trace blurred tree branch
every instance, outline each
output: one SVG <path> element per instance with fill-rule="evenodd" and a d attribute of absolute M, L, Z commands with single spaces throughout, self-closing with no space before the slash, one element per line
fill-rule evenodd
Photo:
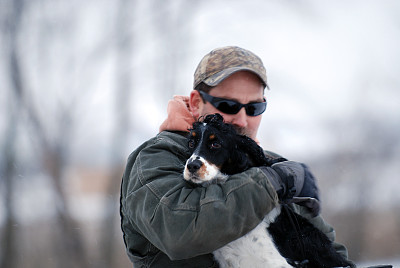
<path fill-rule="evenodd" d="M 17 238 L 17 234 L 16 229 L 17 223 L 14 212 L 15 206 L 13 199 L 15 188 L 17 158 L 15 144 L 16 144 L 17 128 L 20 118 L 20 102 L 8 102 L 9 110 L 8 119 L 6 127 L 6 133 L 2 151 L 4 152 L 4 174 L 0 177 L 4 184 L 4 196 L 3 196 L 5 207 L 5 222 L 2 237 L 0 260 L 0 267 L 15 267 L 16 263 L 17 248 L 16 244 Z M 3 36 L 6 44 L 6 49 L 9 50 L 7 62 L 12 90 L 11 94 L 20 94 L 21 90 L 21 84 L 17 60 L 16 43 L 16 37 L 20 23 L 23 4 L 21 0 L 12 1 L 12 7 L 5 19 L 5 23 L 1 27 Z"/>

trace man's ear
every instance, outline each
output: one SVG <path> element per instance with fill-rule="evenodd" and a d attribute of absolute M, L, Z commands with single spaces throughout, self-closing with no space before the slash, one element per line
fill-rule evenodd
<path fill-rule="evenodd" d="M 204 103 L 199 92 L 197 90 L 193 90 L 192 92 L 191 90 L 189 101 L 190 110 L 195 118 L 199 118 L 201 114 L 201 113 Z"/>

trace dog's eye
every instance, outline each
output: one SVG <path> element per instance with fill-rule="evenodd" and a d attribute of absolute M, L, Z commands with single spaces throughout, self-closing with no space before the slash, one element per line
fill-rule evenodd
<path fill-rule="evenodd" d="M 217 149 L 221 148 L 221 144 L 217 142 L 213 142 L 211 145 L 211 148 L 216 149 Z"/>
<path fill-rule="evenodd" d="M 192 149 L 195 147 L 195 143 L 194 140 L 190 140 L 188 143 L 188 147 Z"/>

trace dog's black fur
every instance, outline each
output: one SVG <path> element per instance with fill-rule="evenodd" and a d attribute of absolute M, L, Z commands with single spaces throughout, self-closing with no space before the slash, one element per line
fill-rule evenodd
<path fill-rule="evenodd" d="M 270 166 L 278 162 L 287 160 L 283 158 L 275 158 L 267 157 L 260 146 L 250 138 L 246 136 L 237 134 L 233 126 L 223 122 L 222 116 L 218 114 L 208 115 L 202 120 L 194 123 L 187 142 L 192 153 L 195 151 L 204 158 L 218 167 L 222 173 L 230 175 L 242 172 L 252 167 L 263 166 Z M 282 205 L 282 210 L 274 222 L 269 225 L 268 230 L 279 252 L 293 267 L 305 267 L 309 268 L 318 267 L 355 267 L 353 263 L 349 262 L 336 252 L 333 247 L 331 242 L 326 235 L 316 228 L 306 219 L 293 211 L 289 205 Z M 194 168 L 198 168 L 198 162 Z"/>

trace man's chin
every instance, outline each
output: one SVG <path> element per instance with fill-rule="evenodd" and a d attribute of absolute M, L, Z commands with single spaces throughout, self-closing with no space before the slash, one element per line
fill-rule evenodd
<path fill-rule="evenodd" d="M 247 129 L 243 128 L 235 127 L 236 132 L 240 135 L 244 135 L 253 139 L 255 138 L 253 136 Z"/>

